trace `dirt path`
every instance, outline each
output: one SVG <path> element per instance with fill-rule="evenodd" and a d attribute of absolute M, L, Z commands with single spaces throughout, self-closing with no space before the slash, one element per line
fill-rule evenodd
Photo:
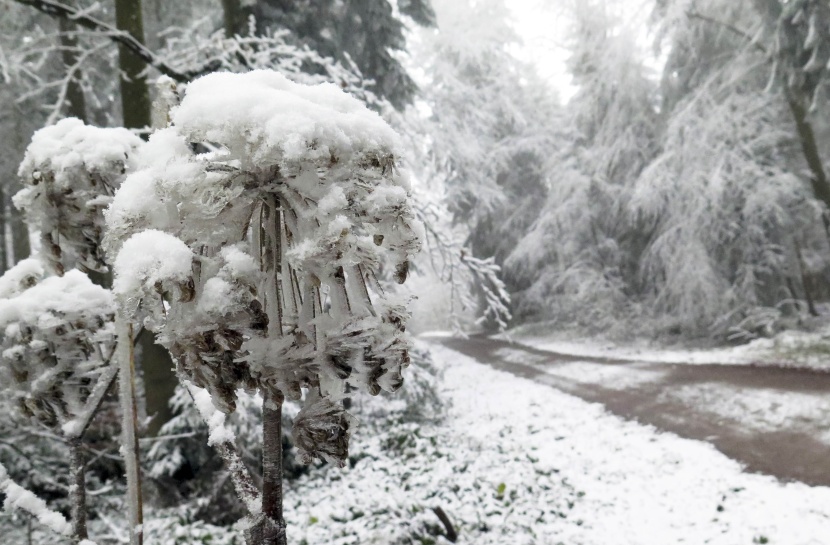
<path fill-rule="evenodd" d="M 424 340 L 443 345 L 493 367 L 552 386 L 588 401 L 601 403 L 612 413 L 688 438 L 706 441 L 728 456 L 743 463 L 749 471 L 769 474 L 785 481 L 799 481 L 812 485 L 830 486 L 830 373 L 804 369 L 741 365 L 644 363 L 629 360 L 577 357 L 486 338 L 463 339 L 431 337 Z"/>

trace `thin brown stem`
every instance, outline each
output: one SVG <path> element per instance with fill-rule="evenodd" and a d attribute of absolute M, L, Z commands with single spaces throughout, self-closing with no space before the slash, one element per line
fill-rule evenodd
<path fill-rule="evenodd" d="M 73 543 L 79 543 L 88 538 L 86 512 L 85 462 L 80 438 L 74 438 L 69 441 L 69 450 L 71 514 L 73 530 Z"/>

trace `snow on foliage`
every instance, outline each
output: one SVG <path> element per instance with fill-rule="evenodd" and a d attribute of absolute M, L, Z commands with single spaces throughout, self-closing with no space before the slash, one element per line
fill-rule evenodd
<path fill-rule="evenodd" d="M 338 403 L 336 410 L 330 405 L 343 395 L 347 383 L 372 393 L 399 388 L 409 345 L 403 333 L 407 316 L 405 305 L 381 289 L 377 277 L 387 257 L 391 257 L 391 272 L 400 283 L 407 277 L 410 257 L 418 250 L 420 228 L 409 207 L 407 178 L 395 167 L 400 148 L 395 132 L 376 114 L 332 84 L 304 86 L 268 70 L 242 74 L 214 73 L 191 83 L 182 102 L 171 114 L 172 126 L 154 134 L 139 158 L 139 169 L 127 179 L 107 212 L 109 232 L 105 244 L 116 258 L 116 295 L 130 312 L 137 303 L 142 320 L 172 352 L 181 375 L 209 392 L 215 405 L 224 412 L 234 411 L 237 388 L 256 389 L 298 400 L 304 387 L 310 390 L 297 422 L 314 420 L 315 426 L 293 429 L 305 438 L 308 454 L 343 461 L 349 420 Z M 153 259 L 164 262 L 175 246 L 184 265 L 184 244 L 192 254 L 192 271 L 185 281 L 180 267 L 140 269 L 135 265 Z M 131 246 L 150 229 L 168 234 L 157 244 L 143 245 L 141 258 L 132 255 Z M 214 151 L 193 151 L 192 144 L 208 143 Z M 315 427 L 324 421 L 324 433 Z"/>
<path fill-rule="evenodd" d="M 31 274 L 26 276 L 17 293 L 5 293 L 6 297 L 0 300 L 0 329 L 3 333 L 1 362 L 4 374 L 9 376 L 4 382 L 22 412 L 51 427 L 63 424 L 82 414 L 98 377 L 107 365 L 114 345 L 112 322 L 114 311 L 114 302 L 109 291 L 93 284 L 85 274 L 71 269 L 63 277 L 53 276 L 40 280 Z M 21 270 L 38 271 L 32 260 L 26 260 L 3 276 L 19 277 Z"/>
<path fill-rule="evenodd" d="M 34 134 L 18 173 L 24 185 L 23 189 L 14 196 L 14 204 L 26 214 L 28 222 L 41 232 L 43 250 L 51 267 L 60 275 L 65 270 L 77 267 L 102 272 L 106 267 L 101 249 L 101 240 L 103 236 L 103 218 L 101 212 L 109 203 L 112 196 L 122 180 L 135 152 L 143 143 L 141 139 L 122 127 L 105 129 L 89 126 L 74 118 L 67 118 Z"/>

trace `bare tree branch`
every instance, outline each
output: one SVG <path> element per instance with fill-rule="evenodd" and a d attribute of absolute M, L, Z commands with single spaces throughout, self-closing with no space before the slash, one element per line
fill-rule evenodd
<path fill-rule="evenodd" d="M 186 72 L 180 72 L 170 66 L 162 60 L 152 51 L 128 33 L 120 30 L 113 26 L 97 19 L 80 10 L 52 0 L 11 0 L 20 4 L 29 6 L 50 16 L 70 20 L 79 26 L 103 34 L 111 40 L 124 46 L 131 50 L 148 65 L 178 82 L 185 83 L 201 75 L 212 71 L 216 68 L 210 65 L 201 67 L 200 69 Z"/>

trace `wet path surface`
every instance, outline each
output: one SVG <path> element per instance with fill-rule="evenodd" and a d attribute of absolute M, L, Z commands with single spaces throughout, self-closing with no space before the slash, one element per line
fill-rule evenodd
<path fill-rule="evenodd" d="M 784 481 L 799 481 L 812 485 L 830 486 L 830 372 L 786 367 L 738 365 L 646 363 L 635 361 L 565 355 L 492 339 L 476 337 L 467 339 L 435 337 L 425 337 L 427 341 L 440 344 L 501 370 L 548 385 L 591 402 L 601 403 L 613 414 L 677 434 L 682 437 L 709 442 L 726 455 L 744 464 L 749 471 L 772 475 Z"/>

